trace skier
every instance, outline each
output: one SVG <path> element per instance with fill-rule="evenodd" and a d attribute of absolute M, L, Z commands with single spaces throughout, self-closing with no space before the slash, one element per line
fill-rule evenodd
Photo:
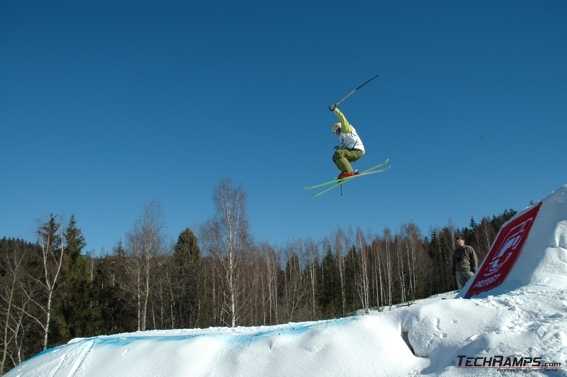
<path fill-rule="evenodd" d="M 345 116 L 335 104 L 334 104 L 329 107 L 330 111 L 334 112 L 338 119 L 338 121 L 332 125 L 332 132 L 336 134 L 339 138 L 340 144 L 335 147 L 335 152 L 333 156 L 333 161 L 341 172 L 336 179 L 343 179 L 358 174 L 357 170 L 353 171 L 351 162 L 356 161 L 362 157 L 365 153 L 365 149 L 361 139 L 357 133 L 356 129 L 349 123 Z"/>

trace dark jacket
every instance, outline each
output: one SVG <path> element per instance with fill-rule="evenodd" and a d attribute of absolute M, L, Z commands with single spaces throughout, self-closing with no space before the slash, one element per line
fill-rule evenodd
<path fill-rule="evenodd" d="M 474 250 L 471 246 L 466 245 L 463 247 L 459 247 L 454 251 L 453 258 L 453 272 L 457 271 L 468 272 L 476 272 L 477 268 L 478 262 L 476 254 Z"/>

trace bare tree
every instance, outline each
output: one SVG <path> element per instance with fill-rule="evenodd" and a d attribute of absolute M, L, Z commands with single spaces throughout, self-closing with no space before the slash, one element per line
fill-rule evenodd
<path fill-rule="evenodd" d="M 428 282 L 432 279 L 424 279 L 426 274 L 425 270 L 431 271 L 431 261 L 424 251 L 424 246 L 423 239 L 417 226 L 413 223 L 405 226 L 405 230 L 408 238 L 409 248 L 411 253 L 409 261 L 410 267 L 410 273 L 412 288 L 412 300 L 415 300 L 418 296 L 423 297 L 424 292 L 428 291 L 426 282 Z"/>
<path fill-rule="evenodd" d="M 346 303 L 345 280 L 345 274 L 344 251 L 346 248 L 346 243 L 344 233 L 338 229 L 335 236 L 335 247 L 337 268 L 339 273 L 340 290 L 341 298 L 341 310 L 342 315 L 346 315 Z"/>
<path fill-rule="evenodd" d="M 60 224 L 57 223 L 54 216 L 50 216 L 48 222 L 41 227 L 39 231 L 39 241 L 42 252 L 43 271 L 44 271 L 43 281 L 37 280 L 37 282 L 42 284 L 46 291 L 47 295 L 46 303 L 39 306 L 45 312 L 45 319 L 42 326 L 44 333 L 44 339 L 43 343 L 44 351 L 48 347 L 48 337 L 52 313 L 52 307 L 55 290 L 58 282 L 63 264 L 64 250 L 64 245 L 62 241 L 62 235 L 59 231 Z M 30 294 L 28 297 L 32 302 L 33 300 Z"/>
<path fill-rule="evenodd" d="M 369 274 L 369 261 L 368 250 L 364 236 L 361 230 L 357 229 L 356 236 L 357 246 L 360 251 L 359 264 L 358 289 L 359 297 L 361 301 L 361 305 L 367 313 L 369 310 L 370 291 Z"/>
<path fill-rule="evenodd" d="M 386 277 L 387 287 L 387 298 L 388 306 L 392 307 L 392 287 L 393 283 L 392 278 L 392 266 L 390 249 L 391 231 L 385 228 L 384 233 L 384 240 L 385 248 L 384 246 L 385 258 Z"/>
<path fill-rule="evenodd" d="M 374 286 L 376 298 L 376 304 L 379 308 L 383 305 L 384 301 L 384 285 L 382 273 L 382 266 L 381 255 L 382 251 L 379 240 L 375 239 L 372 245 L 372 251 L 374 258 Z"/>
<path fill-rule="evenodd" d="M 317 283 L 317 269 L 318 259 L 317 261 L 318 254 L 318 250 L 317 245 L 312 241 L 308 241 L 305 248 L 307 253 L 308 261 L 308 267 L 310 287 L 311 309 L 311 319 L 316 319 L 317 303 L 316 295 Z"/>
<path fill-rule="evenodd" d="M 167 288 L 167 293 L 169 300 L 169 324 L 171 329 L 176 329 L 176 318 L 175 314 L 176 310 L 176 297 L 173 288 L 175 283 L 172 281 L 170 269 L 166 268 L 165 272 L 166 276 L 165 277 Z"/>
<path fill-rule="evenodd" d="M 267 310 L 268 314 L 267 319 L 269 323 L 279 323 L 278 308 L 278 274 L 279 268 L 277 252 L 270 246 L 265 244 L 261 246 L 262 253 L 264 253 L 266 281 L 267 298 L 268 306 Z"/>
<path fill-rule="evenodd" d="M 61 273 L 65 248 L 62 239 L 62 234 L 60 230 L 60 224 L 54 215 L 50 215 L 48 220 L 45 224 L 41 225 L 38 231 L 39 244 L 41 248 L 41 264 L 43 276 L 37 277 L 30 273 L 28 276 L 30 284 L 21 284 L 22 292 L 31 306 L 43 314 L 43 320 L 41 315 L 36 315 L 34 311 L 26 307 L 18 307 L 28 317 L 37 323 L 43 332 L 43 350 L 47 349 L 53 306 L 54 295 Z M 38 295 L 43 298 L 37 300 Z M 37 293 L 38 290 L 43 293 Z M 41 303 L 42 299 L 46 300 Z"/>
<path fill-rule="evenodd" d="M 480 230 L 482 233 L 482 243 L 479 243 L 482 247 L 479 253 L 480 260 L 482 260 L 488 253 L 491 247 L 492 242 L 495 236 L 491 227 L 487 219 L 482 219 L 480 226 Z"/>
<path fill-rule="evenodd" d="M 298 310 L 304 300 L 307 291 L 304 288 L 304 276 L 301 270 L 298 254 L 298 249 L 292 246 L 287 249 L 287 260 L 285 282 L 285 292 L 284 290 L 287 316 L 286 321 L 293 321 Z"/>
<path fill-rule="evenodd" d="M 3 266 L 5 276 L 0 287 L 0 301 L 5 305 L 3 309 L 0 313 L 4 317 L 2 337 L 2 351 L 0 363 L 0 374 L 3 374 L 6 369 L 6 362 L 9 355 L 10 345 L 13 342 L 17 351 L 18 347 L 17 341 L 21 331 L 21 324 L 23 319 L 16 302 L 18 292 L 18 286 L 22 279 L 23 274 L 22 267 L 25 255 L 23 251 L 18 248 L 15 248 L 4 255 Z"/>
<path fill-rule="evenodd" d="M 26 327 L 24 321 L 27 317 L 25 313 L 27 309 L 29 303 L 29 299 L 21 295 L 19 295 L 20 300 L 19 305 L 14 307 L 18 310 L 14 314 L 13 326 L 11 329 L 13 335 L 14 351 L 14 355 L 9 356 L 14 365 L 20 364 L 23 360 L 24 356 L 23 354 L 24 342 L 26 341 L 25 332 Z"/>
<path fill-rule="evenodd" d="M 229 316 L 229 322 L 232 327 L 236 326 L 239 320 L 240 300 L 243 293 L 240 283 L 240 270 L 241 256 L 250 241 L 248 230 L 248 223 L 245 205 L 245 194 L 242 189 L 233 187 L 230 181 L 224 180 L 216 188 L 214 198 L 216 211 L 214 219 L 209 223 L 208 232 L 213 246 L 211 251 L 219 263 L 223 271 L 225 285 L 223 309 Z"/>
<path fill-rule="evenodd" d="M 89 267 L 89 282 L 93 284 L 95 272 L 95 265 L 96 259 L 93 253 L 88 253 Z"/>
<path fill-rule="evenodd" d="M 455 284 L 452 269 L 452 253 L 454 249 L 454 229 L 450 227 L 447 227 L 440 230 L 436 230 L 432 231 L 432 252 L 435 265 L 437 285 L 435 290 L 438 292 L 444 292 L 455 288 Z"/>
<path fill-rule="evenodd" d="M 407 271 L 408 275 L 407 279 L 408 283 L 408 299 L 413 301 L 416 297 L 417 285 L 417 278 L 416 257 L 417 251 L 418 253 L 419 232 L 415 224 L 407 224 L 402 227 L 402 237 L 403 235 L 405 245 L 407 262 Z"/>
<path fill-rule="evenodd" d="M 148 310 L 152 278 L 152 268 L 155 257 L 161 253 L 163 242 L 163 227 L 161 217 L 161 211 L 158 203 L 153 202 L 145 206 L 143 215 L 137 220 L 132 231 L 127 235 L 129 253 L 134 257 L 133 273 L 135 278 L 137 308 L 138 330 L 146 330 L 147 326 Z"/>
<path fill-rule="evenodd" d="M 406 287 L 404 267 L 404 260 L 403 255 L 402 244 L 403 240 L 397 235 L 394 239 L 394 247 L 395 253 L 397 257 L 397 264 L 399 276 L 400 288 L 400 302 L 406 302 Z"/>

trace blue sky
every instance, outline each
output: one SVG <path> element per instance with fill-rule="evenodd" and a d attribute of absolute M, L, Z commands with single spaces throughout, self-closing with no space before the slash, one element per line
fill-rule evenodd
<path fill-rule="evenodd" d="M 520 209 L 565 183 L 567 124 L 567 6 L 560 1 L 398 2 L 224 2 L 66 1 L 40 2 L 4 1 L 0 3 L 0 236 L 15 236 L 33 240 L 38 223 L 52 212 L 67 217 L 74 213 L 87 239 L 87 250 L 110 249 L 128 231 L 150 201 L 160 202 L 169 237 L 173 240 L 184 227 L 197 227 L 213 215 L 212 191 L 222 178 L 229 178 L 247 192 L 251 230 L 256 240 L 282 244 L 296 238 L 322 238 L 340 226 L 359 226 L 368 232 L 381 232 L 385 226 L 397 231 L 402 223 L 414 221 L 426 232 L 449 221 L 464 226 L 472 217 L 495 214 L 507 208 Z M 364 178 L 346 186 L 343 198 L 335 191 L 316 201 L 302 188 L 336 176 L 331 157 L 336 141 L 328 129 L 334 118 L 326 107 L 359 82 L 376 73 L 381 77 L 355 95 L 341 107 L 364 139 L 368 154 L 355 165 L 361 169 L 391 157 L 392 169 L 385 174 Z"/>

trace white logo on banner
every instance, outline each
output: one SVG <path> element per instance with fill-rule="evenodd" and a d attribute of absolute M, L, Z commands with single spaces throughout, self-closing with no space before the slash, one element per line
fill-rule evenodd
<path fill-rule="evenodd" d="M 530 218 L 510 229 L 509 234 L 498 252 L 489 264 L 489 268 L 485 275 L 487 278 L 499 272 L 501 268 L 513 254 L 525 236 L 524 234 L 527 229 L 529 229 L 529 225 L 534 219 Z"/>

